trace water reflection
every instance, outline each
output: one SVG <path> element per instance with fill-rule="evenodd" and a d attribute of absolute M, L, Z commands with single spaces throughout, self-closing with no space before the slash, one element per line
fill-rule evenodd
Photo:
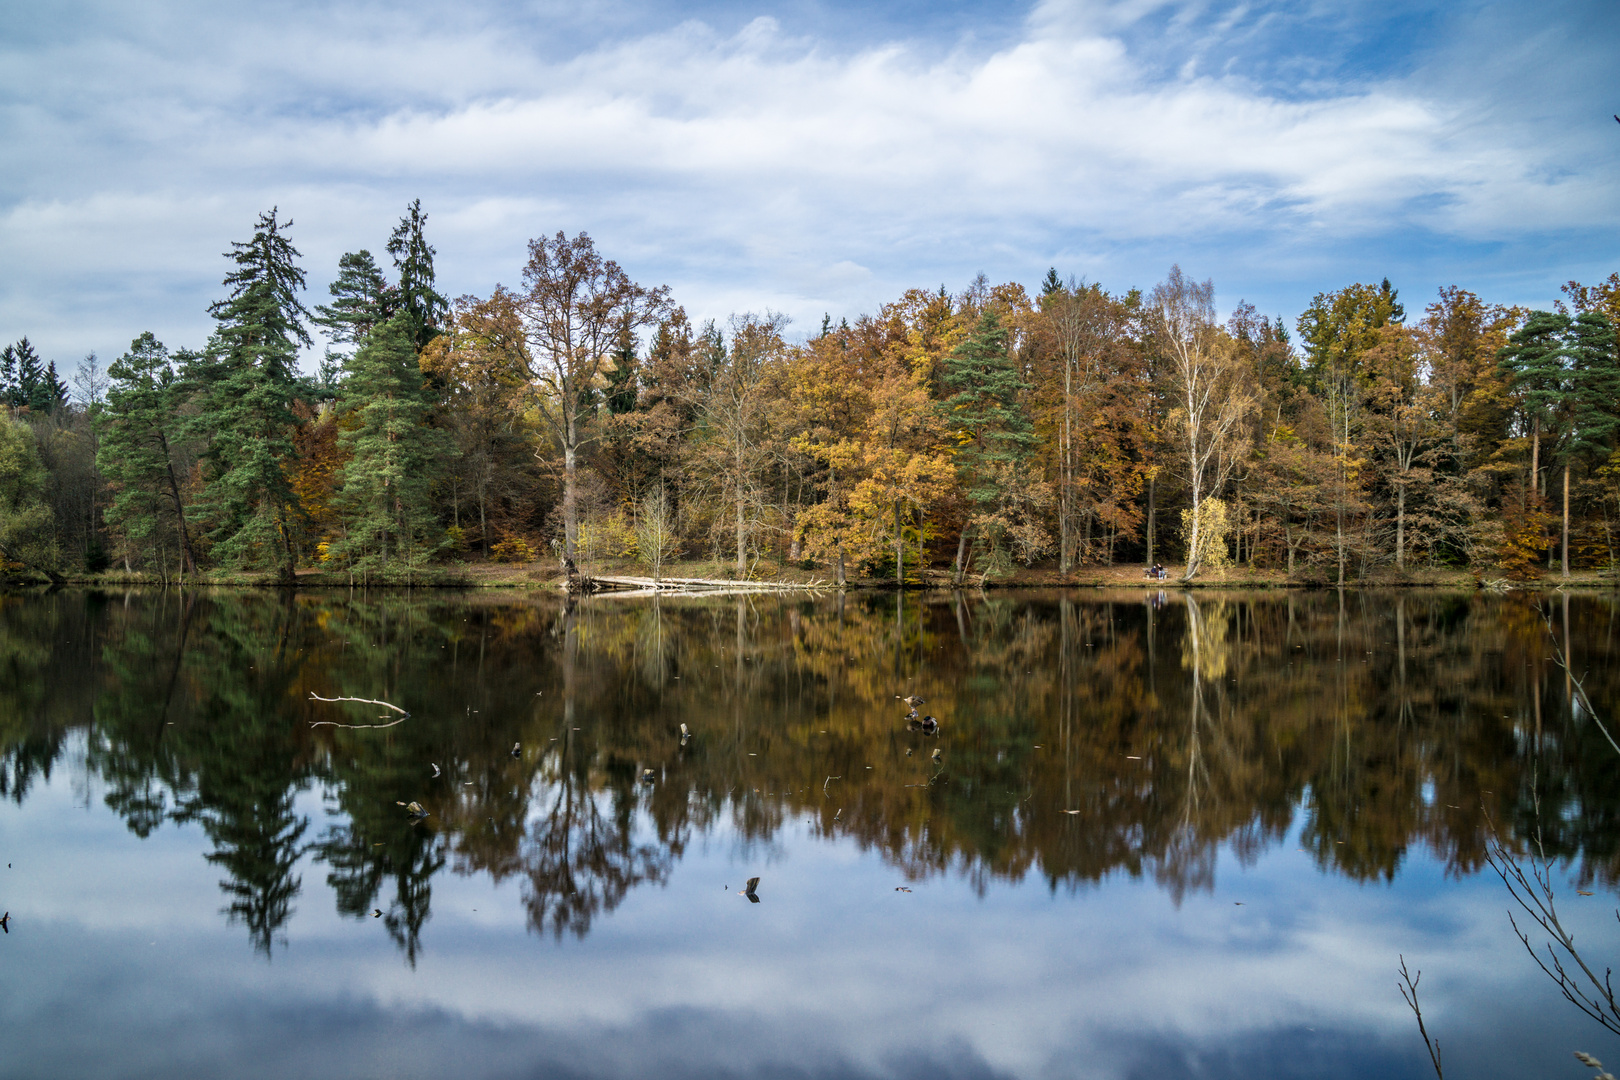
<path fill-rule="evenodd" d="M 664 884 L 690 844 L 725 822 L 742 843 L 768 852 L 790 820 L 878 852 L 909 879 L 961 874 L 977 886 L 1036 875 L 1052 889 L 1076 890 L 1115 874 L 1151 877 L 1176 900 L 1211 887 L 1222 845 L 1250 863 L 1303 817 L 1300 840 L 1321 867 L 1357 880 L 1390 880 L 1413 844 L 1427 845 L 1457 874 L 1483 865 L 1488 814 L 1518 836 L 1540 823 L 1548 855 L 1575 859 L 1580 883 L 1616 884 L 1617 775 L 1604 736 L 1581 711 L 1547 644 L 1557 634 L 1599 710 L 1617 703 L 1612 599 L 1436 594 L 1158 593 L 596 599 L 571 607 L 548 595 L 201 593 L 57 593 L 0 600 L 0 793 L 20 804 L 84 732 L 85 769 L 132 832 L 143 838 L 171 822 L 198 825 L 219 871 L 225 914 L 268 957 L 294 917 L 309 859 L 324 867 L 342 916 L 378 919 L 414 965 L 441 872 L 517 881 L 532 931 L 582 937 L 639 886 Z M 317 719 L 369 723 L 374 707 L 313 702 L 310 694 L 387 699 L 411 710 L 410 720 L 382 731 L 310 726 Z M 907 730 L 897 695 L 920 693 L 943 724 L 936 738 Z M 322 821 L 299 810 L 311 790 L 325 801 Z M 430 812 L 417 822 L 400 808 L 414 799 Z"/>

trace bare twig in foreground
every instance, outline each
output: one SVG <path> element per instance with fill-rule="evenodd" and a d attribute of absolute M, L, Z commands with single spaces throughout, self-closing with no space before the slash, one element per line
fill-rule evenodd
<path fill-rule="evenodd" d="M 331 721 L 319 721 L 311 722 L 311 726 L 333 726 L 348 729 L 380 729 L 394 727 L 410 717 L 409 712 L 391 703 L 378 699 L 366 699 L 354 697 L 344 697 L 326 698 L 311 692 L 311 700 L 327 703 L 342 703 L 346 702 L 370 704 L 381 706 L 401 714 L 400 718 L 385 724 L 347 724 Z"/>
<path fill-rule="evenodd" d="M 1612 986 L 1612 969 L 1607 968 L 1601 979 L 1576 950 L 1573 934 L 1563 926 L 1556 908 L 1550 865 L 1542 852 L 1539 837 L 1536 842 L 1540 858 L 1529 858 L 1529 873 L 1505 848 L 1493 828 L 1487 844 L 1487 860 L 1521 908 L 1552 939 L 1545 945 L 1546 959 L 1537 951 L 1510 911 L 1510 922 L 1521 942 L 1537 964 L 1551 978 L 1568 1001 L 1613 1033 L 1620 1034 L 1620 1006 Z M 1566 958 L 1578 971 L 1573 973 L 1563 965 Z"/>
<path fill-rule="evenodd" d="M 1443 1073 L 1440 1048 L 1437 1041 L 1433 1041 L 1427 1033 L 1418 1000 L 1417 986 L 1421 976 L 1421 969 L 1414 974 L 1409 973 L 1402 954 L 1400 958 L 1399 973 L 1405 985 L 1398 984 L 1398 988 L 1416 1017 L 1420 1033 L 1425 1043 L 1438 1079 L 1443 1080 Z"/>

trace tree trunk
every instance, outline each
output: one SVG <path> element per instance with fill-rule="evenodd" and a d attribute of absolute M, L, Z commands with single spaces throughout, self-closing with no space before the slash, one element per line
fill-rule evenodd
<path fill-rule="evenodd" d="M 1145 533 L 1146 545 L 1145 560 L 1148 566 L 1154 565 L 1155 529 L 1155 511 L 1156 477 L 1149 479 L 1147 517 Z"/>
<path fill-rule="evenodd" d="M 837 583 L 840 589 L 844 588 L 847 584 L 845 567 L 844 554 L 841 547 L 837 553 L 836 565 L 837 575 Z"/>
<path fill-rule="evenodd" d="M 895 534 L 896 578 L 897 586 L 903 590 L 905 584 L 903 564 L 903 538 L 901 522 L 900 504 L 897 500 L 893 505 Z"/>
<path fill-rule="evenodd" d="M 564 517 L 565 535 L 564 556 L 572 563 L 577 563 L 578 517 L 577 496 L 576 450 L 571 441 L 564 448 L 565 479 L 564 488 Z"/>
<path fill-rule="evenodd" d="M 1191 524 L 1184 572 L 1182 576 L 1182 581 L 1191 581 L 1197 573 L 1201 559 L 1200 547 L 1202 543 L 1200 513 L 1201 500 L 1200 480 L 1195 461 L 1192 468 L 1191 507 Z"/>
<path fill-rule="evenodd" d="M 171 496 L 175 506 L 177 517 L 182 559 L 182 575 L 186 572 L 196 573 L 196 561 L 184 516 L 184 504 L 180 493 L 170 457 L 166 437 L 160 436 L 160 445 L 165 458 L 166 470 Z"/>
<path fill-rule="evenodd" d="M 738 574 L 745 574 L 747 569 L 746 550 L 746 533 L 744 519 L 744 502 L 739 485 L 738 494 L 735 501 L 736 553 L 736 570 Z"/>
<path fill-rule="evenodd" d="M 959 543 L 953 567 L 953 586 L 960 586 L 965 571 L 964 560 L 968 536 L 968 531 L 965 526 L 959 535 Z"/>
<path fill-rule="evenodd" d="M 1570 578 L 1570 464 L 1566 458 L 1563 474 L 1562 523 L 1562 577 L 1566 579 Z"/>
<path fill-rule="evenodd" d="M 1404 506 L 1405 484 L 1397 484 L 1397 522 L 1396 545 L 1396 566 L 1398 570 L 1404 570 Z"/>
<path fill-rule="evenodd" d="M 1530 492 L 1533 499 L 1538 492 L 1540 429 L 1540 420 L 1538 416 L 1533 422 L 1532 443 L 1532 459 L 1530 475 Z"/>

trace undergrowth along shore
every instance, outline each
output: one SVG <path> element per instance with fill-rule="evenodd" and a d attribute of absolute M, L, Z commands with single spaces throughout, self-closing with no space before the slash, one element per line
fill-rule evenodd
<path fill-rule="evenodd" d="M 154 586 L 314 588 L 398 587 L 464 589 L 491 588 L 565 589 L 562 567 L 551 559 L 527 563 L 478 562 L 436 567 L 409 574 L 372 575 L 368 578 L 317 569 L 300 570 L 292 583 L 267 572 L 209 571 L 179 579 L 119 570 L 64 575 L 64 584 L 80 586 Z M 1191 582 L 1180 581 L 1181 566 L 1166 565 L 1167 577 L 1157 581 L 1146 576 L 1143 564 L 1118 564 L 1110 567 L 1086 566 L 1064 575 L 1053 568 L 1019 568 L 1009 576 L 985 580 L 971 574 L 959 585 L 964 589 L 1055 588 L 1231 589 L 1236 588 L 1316 589 L 1336 587 L 1336 580 L 1326 569 L 1313 567 L 1291 576 L 1280 570 L 1235 567 L 1203 571 Z M 1620 589 L 1620 574 L 1607 570 L 1575 570 L 1567 580 L 1555 572 L 1520 582 L 1473 570 L 1412 568 L 1401 571 L 1386 567 L 1363 576 L 1346 578 L 1346 588 L 1555 589 L 1560 587 Z M 757 566 L 751 574 L 737 574 L 734 567 L 706 561 L 669 565 L 661 578 L 700 577 L 744 583 L 813 585 L 833 592 L 840 587 L 824 568 L 805 569 L 794 566 Z M 931 569 L 920 574 L 909 572 L 906 590 L 948 590 L 953 588 L 951 571 Z M 605 560 L 581 569 L 583 576 L 646 575 L 635 563 Z M 896 590 L 894 578 L 848 576 L 845 588 L 851 590 Z M 9 586 L 46 585 L 38 575 L 22 573 L 0 576 L 0 583 Z"/>

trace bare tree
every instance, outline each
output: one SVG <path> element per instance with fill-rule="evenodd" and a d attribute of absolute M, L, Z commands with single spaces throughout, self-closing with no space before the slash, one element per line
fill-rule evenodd
<path fill-rule="evenodd" d="M 781 334 L 789 319 L 784 315 L 767 311 L 763 316 L 748 312 L 730 319 L 730 345 L 710 379 L 691 395 L 699 425 L 709 437 L 701 441 L 695 464 L 723 494 L 733 512 L 737 574 L 747 573 L 748 538 L 761 500 L 759 474 L 770 458 L 766 445 L 771 425 L 769 391 L 772 379 L 787 353 Z"/>
<path fill-rule="evenodd" d="M 1244 366 L 1235 359 L 1229 340 L 1216 324 L 1213 281 L 1195 282 L 1186 279 L 1178 266 L 1172 266 L 1168 278 L 1153 289 L 1150 299 L 1152 325 L 1160 349 L 1168 361 L 1176 404 L 1169 419 L 1179 435 L 1179 464 L 1192 499 L 1185 580 L 1191 580 L 1198 571 L 1203 549 L 1201 506 L 1206 497 L 1218 493 L 1237 464 L 1241 427 L 1254 402 L 1244 383 Z"/>
<path fill-rule="evenodd" d="M 571 562 L 576 556 L 579 523 L 577 470 L 580 448 L 596 437 L 594 421 L 612 357 L 626 335 L 657 320 L 669 307 L 667 286 L 649 289 L 632 282 L 616 262 L 601 258 L 588 234 L 580 233 L 571 240 L 560 230 L 554 237 L 531 240 L 519 306 L 528 347 L 529 375 L 533 383 L 538 414 L 563 451 L 565 555 Z"/>
<path fill-rule="evenodd" d="M 649 567 L 655 581 L 660 579 L 663 562 L 679 553 L 680 545 L 675 526 L 675 515 L 664 486 L 661 482 L 657 488 L 649 491 L 641 501 L 635 527 L 638 554 L 641 561 Z"/>

